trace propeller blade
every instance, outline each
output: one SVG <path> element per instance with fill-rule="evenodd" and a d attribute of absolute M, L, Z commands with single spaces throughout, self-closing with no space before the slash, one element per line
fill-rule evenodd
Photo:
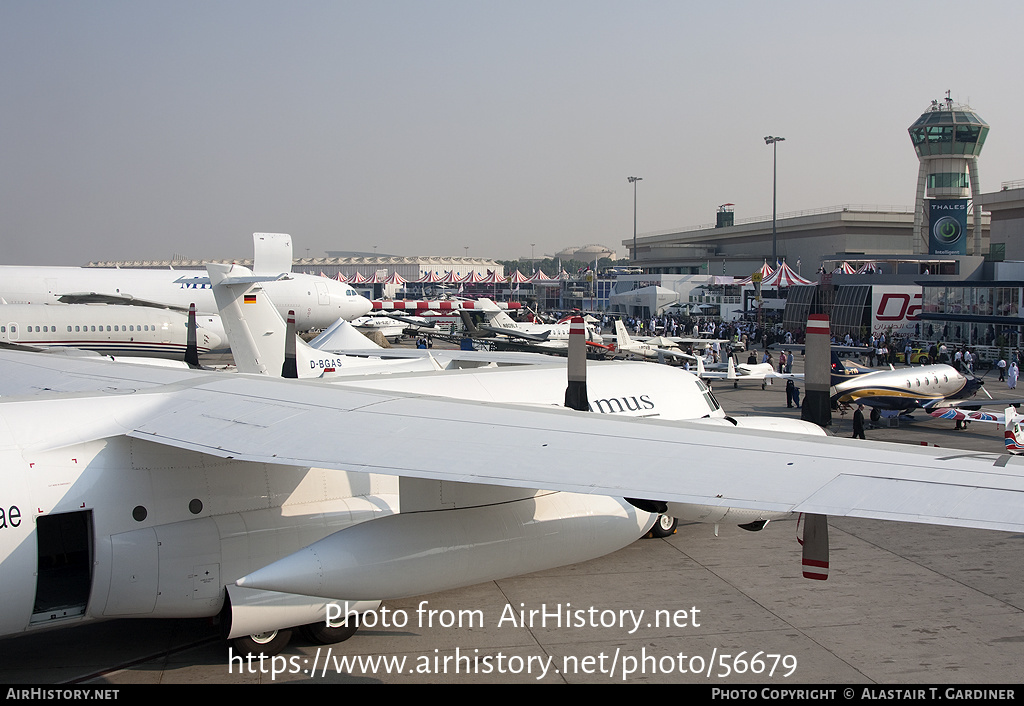
<path fill-rule="evenodd" d="M 190 303 L 187 324 L 187 339 L 186 348 L 183 361 L 192 368 L 199 368 L 197 341 L 196 307 L 194 303 Z"/>
<path fill-rule="evenodd" d="M 573 316 L 570 323 L 570 333 L 568 351 L 568 383 L 565 395 L 565 406 L 578 411 L 589 411 L 589 403 L 586 382 L 586 336 L 585 327 L 582 317 Z"/>
<path fill-rule="evenodd" d="M 829 567 L 829 548 L 827 524 L 827 516 L 816 514 L 803 514 L 804 531 L 802 542 L 803 554 L 802 561 L 804 578 L 816 580 L 827 580 Z"/>
<path fill-rule="evenodd" d="M 298 378 L 297 370 L 296 349 L 296 335 L 295 314 L 293 310 L 289 310 L 287 320 L 287 324 L 285 338 L 285 352 L 281 375 L 284 378 L 289 378 L 294 379 Z"/>

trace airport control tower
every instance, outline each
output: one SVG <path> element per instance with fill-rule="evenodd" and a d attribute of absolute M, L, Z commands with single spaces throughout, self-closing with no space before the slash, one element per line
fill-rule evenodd
<path fill-rule="evenodd" d="M 948 91 L 945 100 L 932 102 L 930 107 L 908 130 L 920 161 L 915 207 L 914 230 L 914 254 L 968 254 L 967 241 L 968 196 L 977 204 L 980 193 L 978 174 L 978 158 L 990 127 L 968 106 L 953 104 Z M 981 255 L 981 210 L 979 206 L 973 210 L 973 244 L 970 254 Z"/>

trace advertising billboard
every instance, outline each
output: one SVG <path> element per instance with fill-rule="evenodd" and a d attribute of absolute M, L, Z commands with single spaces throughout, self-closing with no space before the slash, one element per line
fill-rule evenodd
<path fill-rule="evenodd" d="M 922 310 L 922 289 L 918 286 L 889 286 L 873 285 L 872 290 L 872 332 L 876 335 L 884 333 L 888 336 L 905 337 L 920 337 L 920 314 Z"/>
<path fill-rule="evenodd" d="M 968 199 L 931 199 L 929 207 L 929 253 L 933 255 L 966 255 L 967 214 Z"/>

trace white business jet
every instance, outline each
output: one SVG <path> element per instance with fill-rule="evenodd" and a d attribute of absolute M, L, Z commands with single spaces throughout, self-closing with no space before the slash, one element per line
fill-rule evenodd
<path fill-rule="evenodd" d="M 51 304 L 60 301 L 67 303 L 149 304 L 162 308 L 173 307 L 185 313 L 191 303 L 196 303 L 199 314 L 217 312 L 207 273 L 177 270 L 9 266 L 0 266 L 0 299 L 9 304 Z M 352 319 L 370 312 L 372 304 L 348 285 L 329 278 L 291 272 L 291 237 L 285 234 L 255 233 L 254 238 L 254 272 L 259 275 L 286 273 L 286 277 L 266 284 L 284 317 L 289 309 L 295 311 L 298 330 L 327 327 L 339 318 Z"/>
<path fill-rule="evenodd" d="M 42 350 L 72 348 L 94 351 L 104 355 L 160 358 L 182 360 L 186 350 L 188 315 L 173 309 L 121 305 L 8 304 L 0 306 L 0 342 Z M 227 338 L 217 314 L 197 316 L 197 353 L 228 350 Z"/>

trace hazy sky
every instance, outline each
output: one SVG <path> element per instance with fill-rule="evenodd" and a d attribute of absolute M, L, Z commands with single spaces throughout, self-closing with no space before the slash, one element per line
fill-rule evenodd
<path fill-rule="evenodd" d="M 90 260 L 249 257 L 252 231 L 290 232 L 298 256 L 344 249 L 415 255 L 464 255 L 512 258 L 593 242 L 616 247 L 633 233 L 633 190 L 626 177 L 637 174 L 640 233 L 713 222 L 718 204 L 735 202 L 736 219 L 771 214 L 772 153 L 762 137 L 778 134 L 779 212 L 847 204 L 912 205 L 918 165 L 906 128 L 949 88 L 955 101 L 967 102 L 993 127 L 979 163 L 982 191 L 997 191 L 1001 181 L 1024 179 L 1024 141 L 1012 132 L 1024 125 L 1024 93 L 1021 89 L 1023 6 L 1022 2 L 794 2 L 442 0 L 294 1 L 0 0 L 0 264 L 82 264 Z"/>

